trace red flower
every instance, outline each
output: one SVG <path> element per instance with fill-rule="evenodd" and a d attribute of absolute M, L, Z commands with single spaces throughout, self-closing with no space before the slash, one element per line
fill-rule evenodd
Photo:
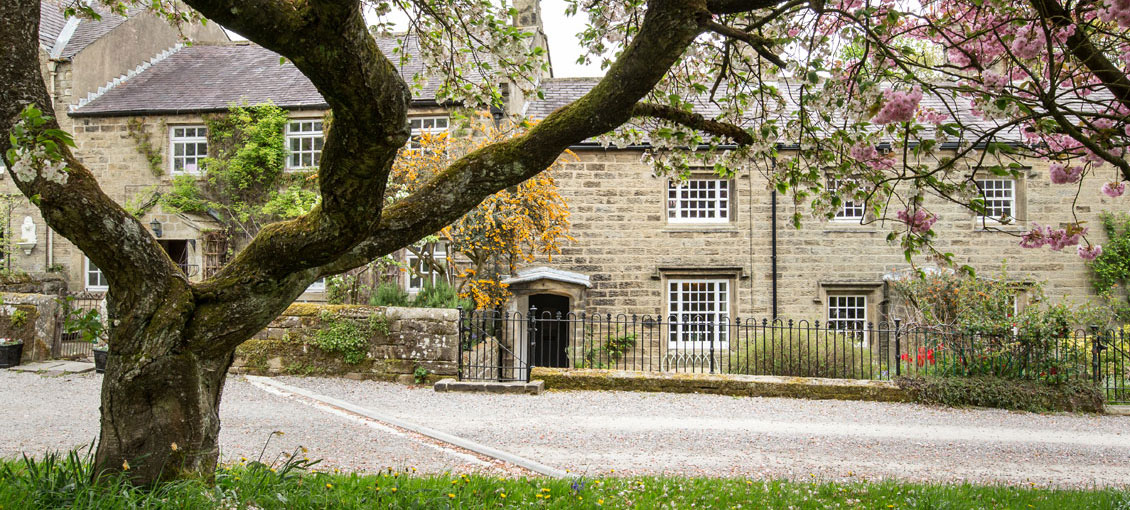
<path fill-rule="evenodd" d="M 911 357 L 907 353 L 903 353 L 901 356 L 901 360 L 905 362 L 909 362 L 911 361 Z"/>
<path fill-rule="evenodd" d="M 927 353 L 926 357 L 930 364 L 935 364 L 935 360 L 934 351 L 935 350 L 931 349 L 927 351 Z"/>

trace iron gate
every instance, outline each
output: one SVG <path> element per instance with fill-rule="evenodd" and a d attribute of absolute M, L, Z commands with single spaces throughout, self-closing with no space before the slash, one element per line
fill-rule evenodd
<path fill-rule="evenodd" d="M 68 359 L 89 359 L 93 357 L 93 343 L 83 338 L 82 332 L 73 327 L 73 321 L 68 321 L 68 317 L 73 317 L 77 314 L 85 314 L 91 311 L 97 311 L 101 317 L 105 316 L 103 293 L 82 292 L 74 294 L 67 294 L 60 300 L 60 307 L 56 322 L 56 333 L 52 348 L 52 357 Z"/>
<path fill-rule="evenodd" d="M 460 380 L 519 381 L 529 382 L 532 367 L 529 362 L 529 345 L 534 334 L 535 322 L 519 313 L 504 312 L 498 309 L 470 311 L 459 309 L 459 361 L 458 376 Z"/>

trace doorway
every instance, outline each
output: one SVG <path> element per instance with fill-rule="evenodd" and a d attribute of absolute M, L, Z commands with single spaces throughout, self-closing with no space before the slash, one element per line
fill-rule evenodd
<path fill-rule="evenodd" d="M 195 268 L 189 263 L 190 257 L 190 244 L 194 246 L 196 241 L 182 239 L 178 240 L 164 239 L 160 239 L 159 243 L 175 264 L 177 264 L 188 277 L 195 276 L 193 269 Z"/>
<path fill-rule="evenodd" d="M 537 332 L 534 338 L 535 342 L 532 351 L 531 361 L 533 366 L 564 368 L 568 367 L 569 322 L 567 315 L 570 310 L 570 301 L 568 297 L 548 294 L 537 294 L 529 296 L 529 305 L 537 309 L 536 314 Z"/>

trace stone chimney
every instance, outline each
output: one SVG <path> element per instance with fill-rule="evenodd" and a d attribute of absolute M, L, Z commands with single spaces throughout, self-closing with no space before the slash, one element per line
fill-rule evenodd
<path fill-rule="evenodd" d="M 536 27 L 536 33 L 543 32 L 543 24 L 540 6 L 540 0 L 514 0 L 514 8 L 518 11 L 514 17 L 513 22 L 515 26 L 522 27 Z"/>

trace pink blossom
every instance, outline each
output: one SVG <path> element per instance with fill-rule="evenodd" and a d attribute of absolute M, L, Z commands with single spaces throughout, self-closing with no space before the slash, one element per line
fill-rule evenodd
<path fill-rule="evenodd" d="M 875 169 L 882 170 L 893 168 L 894 164 L 894 157 L 886 157 L 880 154 L 873 145 L 860 143 L 852 147 L 849 152 L 850 157 Z"/>
<path fill-rule="evenodd" d="M 1080 245 L 1078 248 L 1078 255 L 1085 260 L 1092 261 L 1102 254 L 1102 247 L 1099 245 L 1089 245 Z"/>
<path fill-rule="evenodd" d="M 937 216 L 926 212 L 925 210 L 917 209 L 912 216 L 906 208 L 897 213 L 898 220 L 905 222 L 914 234 L 923 234 L 929 231 L 934 223 L 937 221 Z"/>
<path fill-rule="evenodd" d="M 1057 163 L 1053 163 L 1049 168 L 1051 181 L 1056 184 L 1061 184 L 1074 183 L 1078 181 L 1082 175 L 1083 170 L 1083 166 L 1073 166 Z"/>
<path fill-rule="evenodd" d="M 884 96 L 885 102 L 879 112 L 873 117 L 872 122 L 879 124 L 887 124 L 895 122 L 906 122 L 911 120 L 923 96 L 922 90 L 916 87 L 909 92 L 893 90 L 888 90 L 884 92 Z"/>
<path fill-rule="evenodd" d="M 1020 244 L 1021 247 L 1026 248 L 1038 248 L 1047 244 L 1047 233 L 1050 232 L 1050 227 L 1041 227 L 1038 223 L 1034 223 L 1034 228 L 1023 235 Z"/>
<path fill-rule="evenodd" d="M 1130 0 L 1108 0 L 1107 4 L 1099 9 L 1100 18 L 1104 21 L 1111 22 L 1116 22 L 1122 28 L 1130 27 Z"/>
<path fill-rule="evenodd" d="M 1020 245 L 1025 248 L 1038 248 L 1047 245 L 1054 251 L 1062 250 L 1064 247 L 1077 245 L 1086 233 L 1088 229 L 1077 224 L 1072 224 L 1065 228 L 1061 229 L 1053 229 L 1048 226 L 1041 226 L 1038 224 L 1034 224 L 1034 228 L 1023 235 Z"/>
<path fill-rule="evenodd" d="M 1109 182 L 1104 184 L 1102 188 L 1102 192 L 1107 195 L 1113 198 L 1121 197 L 1125 191 L 1125 187 L 1126 187 L 1124 182 Z"/>
<path fill-rule="evenodd" d="M 1016 57 L 1020 59 L 1033 59 L 1040 55 L 1045 43 L 1045 39 L 1041 28 L 1034 25 L 1029 25 L 1022 28 L 1016 32 L 1015 37 L 1010 47 L 1011 50 Z"/>

